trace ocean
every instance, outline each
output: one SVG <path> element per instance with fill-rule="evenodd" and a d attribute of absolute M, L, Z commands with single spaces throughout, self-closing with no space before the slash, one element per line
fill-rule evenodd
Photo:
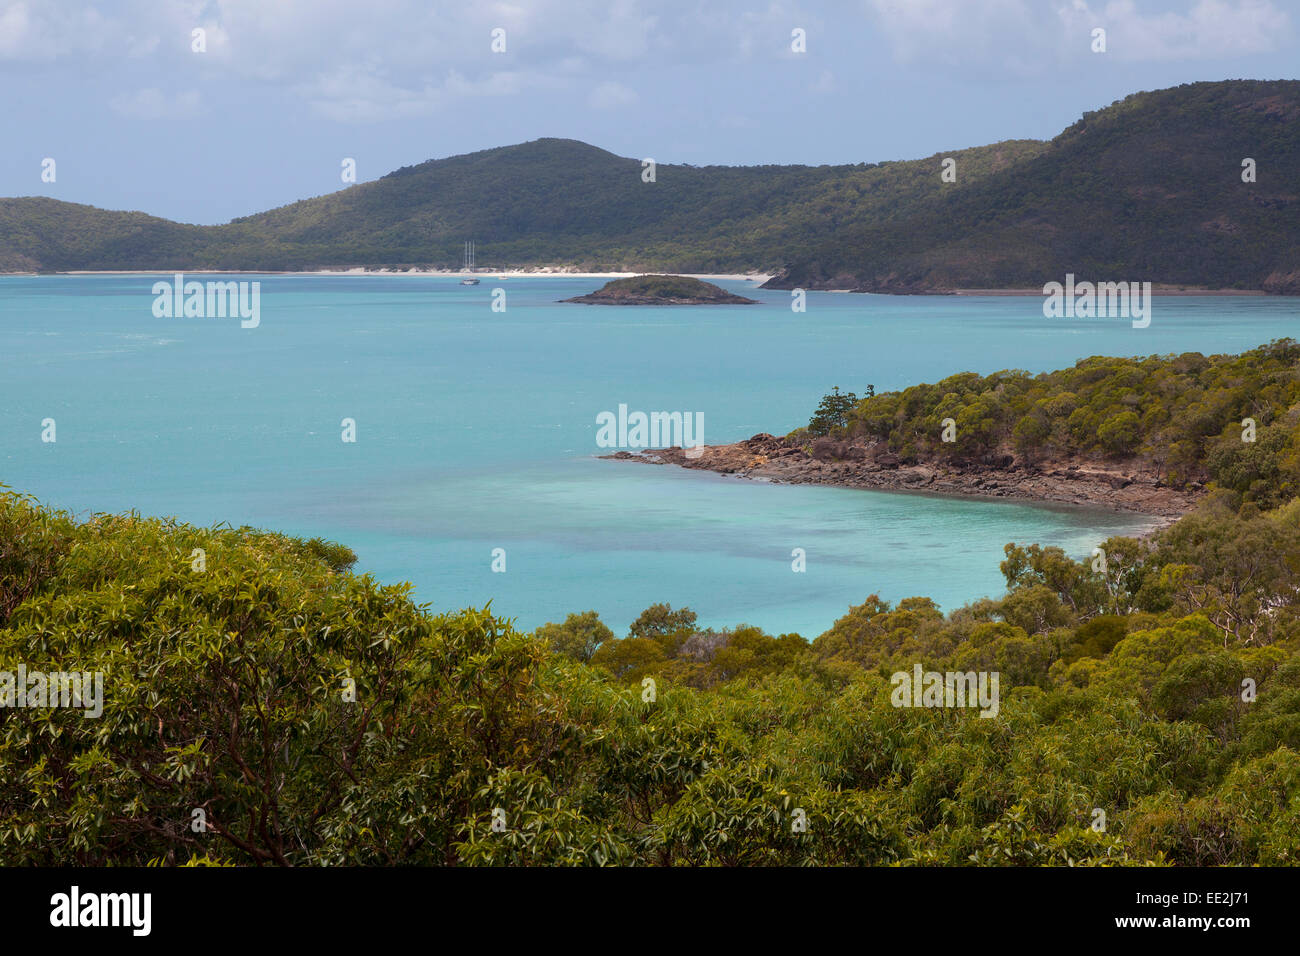
<path fill-rule="evenodd" d="M 1241 351 L 1298 331 L 1300 300 L 1277 297 L 1156 297 L 1151 325 L 1137 330 L 1126 319 L 1046 319 L 1040 297 L 896 297 L 809 292 L 806 313 L 792 312 L 789 292 L 760 291 L 742 280 L 718 283 L 762 302 L 757 306 L 599 307 L 557 301 L 597 289 L 602 280 L 561 277 L 495 279 L 465 288 L 453 276 L 230 276 L 261 283 L 259 323 L 244 329 L 239 318 L 156 317 L 153 275 L 0 277 L 0 483 L 77 514 L 133 510 L 202 524 L 247 525 L 346 542 L 360 556 L 357 569 L 389 584 L 407 580 L 436 611 L 487 604 L 525 629 L 592 608 L 619 634 L 650 603 L 689 605 L 707 626 L 747 624 L 814 637 L 874 592 L 889 601 L 926 594 L 948 609 L 1004 590 L 998 567 L 1005 542 L 1055 544 L 1082 558 L 1105 537 L 1146 527 L 1146 519 L 1104 511 L 822 487 L 770 485 L 686 470 L 599 459 L 597 416 L 619 408 L 701 414 L 704 440 L 712 445 L 803 425 L 829 388 L 892 390 L 962 371 L 1051 370 L 1092 355 Z M 803 549 L 807 571 L 792 571 L 795 549 Z M 41 440 L 53 418 L 56 441 Z M 341 440 L 351 418 L 356 441 Z"/>

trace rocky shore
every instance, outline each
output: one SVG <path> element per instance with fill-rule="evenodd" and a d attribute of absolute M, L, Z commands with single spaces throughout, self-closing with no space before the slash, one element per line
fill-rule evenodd
<path fill-rule="evenodd" d="M 821 438 L 808 443 L 806 439 L 789 440 L 763 433 L 737 443 L 686 450 L 677 447 L 632 453 L 623 451 L 602 457 L 706 470 L 742 478 L 792 484 L 821 484 L 879 490 L 985 497 L 1104 508 L 1153 517 L 1155 526 L 1166 525 L 1187 512 L 1205 492 L 1198 483 L 1179 490 L 1134 466 L 1077 461 L 1026 461 L 1009 454 L 966 460 L 904 462 L 883 443 L 865 444 Z"/>

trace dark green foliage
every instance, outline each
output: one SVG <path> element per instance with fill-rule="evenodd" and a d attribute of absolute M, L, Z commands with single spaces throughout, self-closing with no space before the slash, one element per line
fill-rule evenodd
<path fill-rule="evenodd" d="M 319 538 L 313 538 L 305 542 L 304 547 L 308 554 L 321 560 L 327 567 L 336 572 L 341 572 L 349 570 L 354 566 L 357 560 L 356 554 L 349 548 L 336 542 L 329 542 Z"/>
<path fill-rule="evenodd" d="M 562 624 L 548 623 L 536 629 L 535 636 L 544 641 L 551 652 L 585 662 L 590 660 L 600 646 L 614 639 L 614 633 L 602 623 L 594 609 L 580 614 L 570 614 Z"/>
<path fill-rule="evenodd" d="M 74 524 L 67 516 L 38 508 L 32 499 L 19 497 L 7 492 L 0 485 L 0 628 L 5 625 L 10 615 L 22 603 L 45 589 L 59 564 L 72 544 Z"/>
<path fill-rule="evenodd" d="M 857 402 L 857 395 L 852 392 L 840 393 L 838 386 L 834 386 L 831 393 L 824 396 L 808 425 L 808 433 L 817 436 L 824 436 L 847 425 L 849 420 L 849 414 Z M 868 395 L 874 395 L 874 389 L 868 385 Z"/>
<path fill-rule="evenodd" d="M 653 605 L 642 612 L 630 627 L 630 637 L 652 638 L 670 641 L 674 638 L 691 632 L 697 620 L 697 614 L 689 608 L 672 609 L 671 605 L 663 603 Z"/>
<path fill-rule="evenodd" d="M 1100 615 L 1085 622 L 1076 629 L 1072 643 L 1066 650 L 1062 659 L 1068 664 L 1082 657 L 1103 658 L 1126 636 L 1125 619 L 1120 615 Z"/>
<path fill-rule="evenodd" d="M 642 275 L 612 280 L 602 288 L 613 293 L 653 296 L 668 298 L 680 297 L 684 298 L 699 295 L 717 287 L 693 277 L 669 275 Z"/>

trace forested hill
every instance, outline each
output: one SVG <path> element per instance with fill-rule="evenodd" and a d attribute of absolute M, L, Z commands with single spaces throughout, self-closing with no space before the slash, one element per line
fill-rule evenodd
<path fill-rule="evenodd" d="M 546 139 L 403 167 L 380 179 L 217 226 L 188 226 L 138 213 L 112 212 L 46 198 L 0 199 L 0 270 L 151 269 L 281 270 L 357 266 L 456 268 L 464 239 L 476 239 L 482 267 L 571 266 L 588 270 L 675 272 L 773 271 L 775 287 L 850 288 L 868 291 L 941 291 L 954 288 L 1037 287 L 1068 272 L 1107 279 L 1300 292 L 1300 85 L 1297 81 L 1225 81 L 1139 94 L 1083 118 L 1049 143 L 1019 139 L 915 160 L 840 166 L 697 167 L 659 162 L 645 183 L 642 158 L 625 158 L 573 140 Z M 1257 182 L 1241 182 L 1245 157 L 1257 163 Z M 956 182 L 942 182 L 941 163 L 954 159 Z"/>
<path fill-rule="evenodd" d="M 593 271 L 696 272 L 754 270 L 777 271 L 798 251 L 806 255 L 821 232 L 852 221 L 891 215 L 894 209 L 915 204 L 933 190 L 939 158 L 874 165 L 824 166 L 697 167 L 656 162 L 653 182 L 643 182 L 643 164 L 573 140 L 545 139 L 400 168 L 380 179 L 214 227 L 186 226 L 136 213 L 111 212 L 44 198 L 0 199 L 0 270 L 225 268 L 279 270 L 342 266 L 460 267 L 463 240 L 475 238 L 482 268 L 570 265 Z M 1044 147 L 1042 143 L 1022 140 L 955 152 L 972 179 L 1005 169 Z"/>
<path fill-rule="evenodd" d="M 929 291 L 945 289 L 1034 287 L 1072 272 L 1081 277 L 1300 293 L 1300 81 L 1225 81 L 1136 94 L 1106 109 L 1085 115 L 1046 146 L 1013 167 L 987 177 L 967 177 L 958 159 L 958 181 L 907 207 L 903 220 L 852 222 L 829 231 L 811 254 L 795 258 L 773 285 L 850 288 L 862 291 Z M 1243 182 L 1243 160 L 1255 160 L 1255 182 Z"/>

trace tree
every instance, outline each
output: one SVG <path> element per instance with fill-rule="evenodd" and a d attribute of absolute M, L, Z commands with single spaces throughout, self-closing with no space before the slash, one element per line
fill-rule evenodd
<path fill-rule="evenodd" d="M 614 639 L 614 633 L 600 621 L 596 610 L 568 615 L 563 624 L 547 623 L 536 629 L 534 636 L 546 642 L 551 651 L 584 662 L 589 661 L 603 643 Z"/>
<path fill-rule="evenodd" d="M 815 436 L 825 436 L 835 429 L 842 428 L 848 424 L 849 414 L 857 403 L 857 396 L 851 392 L 841 393 L 838 386 L 834 386 L 831 393 L 824 396 L 809 423 L 808 431 Z"/>
<path fill-rule="evenodd" d="M 669 603 L 659 603 L 649 607 L 640 614 L 630 627 L 629 637 L 648 638 L 657 642 L 663 649 L 666 655 L 673 655 L 681 645 L 694 631 L 697 618 L 696 613 L 686 606 L 674 611 Z"/>
<path fill-rule="evenodd" d="M 1108 451 L 1121 456 L 1130 455 L 1135 451 L 1141 439 L 1140 425 L 1141 421 L 1135 412 L 1123 411 L 1113 416 L 1101 424 L 1097 430 L 1097 437 Z"/>
<path fill-rule="evenodd" d="M 659 642 L 647 637 L 629 637 L 625 639 L 609 641 L 602 645 L 592 657 L 591 663 L 607 670 L 617 678 L 631 682 L 637 681 L 647 674 L 657 672 L 668 662 L 668 658 Z"/>
<path fill-rule="evenodd" d="M 1013 439 L 1018 450 L 1027 454 L 1032 454 L 1038 451 L 1051 433 L 1050 423 L 1043 417 L 1037 414 L 1027 414 L 1018 421 L 1013 431 Z"/>

